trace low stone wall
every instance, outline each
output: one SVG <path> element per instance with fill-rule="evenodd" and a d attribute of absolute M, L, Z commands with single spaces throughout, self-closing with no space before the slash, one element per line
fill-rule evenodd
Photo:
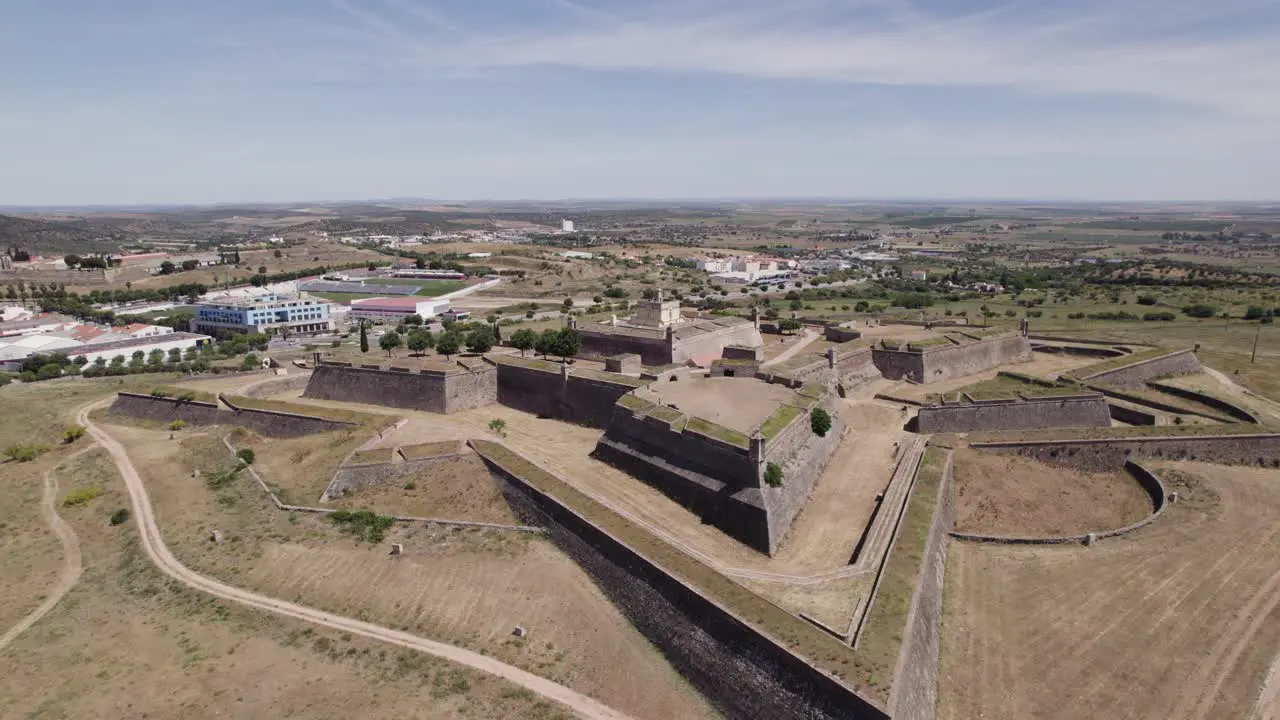
<path fill-rule="evenodd" d="M 1271 433 L 1206 436 L 1200 435 L 1130 438 L 1050 440 L 994 442 L 974 442 L 972 448 L 1011 453 L 1040 460 L 1095 471 L 1111 471 L 1122 467 L 1131 459 L 1201 460 L 1223 463 L 1280 467 L 1280 434 Z"/>
<path fill-rule="evenodd" d="M 1081 376 L 1081 380 L 1090 383 L 1102 383 L 1126 388 L 1139 389 L 1145 386 L 1147 382 L 1163 377 L 1192 374 L 1202 372 L 1202 367 L 1193 351 L 1188 349 L 1176 352 L 1087 376 Z"/>
<path fill-rule="evenodd" d="M 1041 537 L 992 536 L 951 531 L 951 536 L 966 541 L 1007 544 L 1053 544 L 1086 543 L 1091 535 L 1096 539 L 1115 537 L 1127 534 L 1147 525 L 1160 517 L 1165 512 L 1168 502 L 1167 491 L 1160 479 L 1152 471 L 1132 461 L 1125 463 L 1125 468 L 1143 488 L 1152 502 L 1153 512 L 1138 522 L 1119 528 L 1069 536 Z"/>
<path fill-rule="evenodd" d="M 1118 357 L 1126 354 L 1118 349 L 1096 346 L 1091 347 L 1074 345 L 1048 345 L 1032 343 L 1033 351 L 1051 354 L 1062 354 L 1088 357 L 1105 358 Z"/>
<path fill-rule="evenodd" d="M 1247 410 L 1215 396 L 1193 390 L 1154 381 L 1149 381 L 1147 385 L 1162 392 L 1206 405 L 1222 412 L 1233 419 L 1250 424 L 1260 424 L 1260 420 L 1253 414 Z"/>
<path fill-rule="evenodd" d="M 1033 397 L 1022 400 L 997 400 L 921 407 L 918 413 L 917 430 L 923 434 L 1009 430 L 1044 429 L 1071 427 L 1110 427 L 1111 415 L 1104 397 L 1100 395 L 1060 397 Z"/>
<path fill-rule="evenodd" d="M 192 425 L 228 425 L 248 428 L 266 437 L 290 438 L 353 427 L 354 424 L 320 417 L 245 408 L 236 408 L 227 403 L 231 410 L 224 410 L 215 404 L 121 392 L 108 410 L 109 413 L 168 423 L 178 419 Z"/>
<path fill-rule="evenodd" d="M 763 361 L 763 346 L 754 346 L 754 347 L 735 345 L 727 345 L 723 351 L 722 358 L 744 360 Z"/>
<path fill-rule="evenodd" d="M 1216 415 L 1210 413 L 1144 396 L 1131 393 L 1113 386 L 1093 384 L 1084 385 L 1090 389 L 1101 393 L 1108 397 L 1125 401 L 1132 405 L 1147 407 L 1174 415 L 1193 415 L 1221 422 L 1230 422 L 1230 418 Z"/>
<path fill-rule="evenodd" d="M 812 665 L 627 545 L 507 469 L 487 459 L 491 471 L 502 481 L 509 502 L 526 522 L 548 528 L 553 543 L 580 564 L 643 635 L 662 651 L 670 663 L 728 718 L 779 718 L 887 720 L 887 712 Z"/>
<path fill-rule="evenodd" d="M 369 404 L 447 414 L 492 404 L 497 401 L 498 392 L 496 370 L 488 365 L 473 370 L 427 371 L 417 373 L 366 367 L 358 368 L 326 363 L 315 368 L 303 396 L 308 398 Z"/>
<path fill-rule="evenodd" d="M 897 667 L 891 690 L 891 710 L 893 717 L 908 720 L 931 720 L 936 717 L 938 668 L 940 656 L 944 584 L 948 537 L 954 526 L 955 509 L 952 460 L 949 454 L 938 494 L 938 499 L 925 548 L 917 586 L 912 596 Z"/>

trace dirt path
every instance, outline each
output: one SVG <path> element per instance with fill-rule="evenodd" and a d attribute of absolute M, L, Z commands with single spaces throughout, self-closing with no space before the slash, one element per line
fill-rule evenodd
<path fill-rule="evenodd" d="M 767 367 L 786 362 L 797 354 L 819 337 L 818 333 L 810 330 L 806 330 L 802 339 L 791 347 L 785 350 L 774 358 L 766 362 L 762 363 L 761 367 Z"/>
<path fill-rule="evenodd" d="M 71 527 L 56 512 L 58 489 L 55 473 L 56 466 L 45 472 L 43 477 L 44 489 L 41 505 L 41 513 L 52 531 L 56 534 L 63 548 L 64 565 L 58 581 L 38 607 L 0 637 L 0 651 L 53 609 L 78 580 L 82 571 L 82 558 L 78 539 Z M 96 448 L 90 444 L 68 457 L 65 462 Z"/>
<path fill-rule="evenodd" d="M 158 527 L 146 488 L 123 447 L 89 419 L 89 411 L 105 403 L 100 402 L 81 408 L 77 420 L 113 458 L 129 492 L 143 547 L 151 560 L 162 572 L 191 587 L 229 601 L 426 653 L 497 676 L 567 707 L 582 717 L 623 720 L 627 716 L 566 687 L 475 652 L 372 624 L 317 610 L 293 603 L 261 595 L 228 585 L 198 574 L 181 564 L 165 544 Z"/>

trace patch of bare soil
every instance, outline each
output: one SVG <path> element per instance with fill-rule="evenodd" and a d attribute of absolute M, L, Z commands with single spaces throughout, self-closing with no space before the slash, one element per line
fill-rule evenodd
<path fill-rule="evenodd" d="M 1119 528 L 1140 520 L 1152 511 L 1149 497 L 1127 472 L 1091 473 L 1043 463 L 1035 460 L 970 449 L 959 449 L 954 455 L 957 531 L 977 534 L 1037 537 L 1072 535 Z"/>
<path fill-rule="evenodd" d="M 1280 648 L 1280 503 L 1275 470 L 1183 462 L 1157 464 L 1154 469 L 1181 498 L 1157 521 L 1129 535 L 1103 541 L 1090 549 L 1079 545 L 1023 547 L 950 543 L 945 589 L 938 717 L 944 720 L 979 718 L 1148 718 L 1201 719 L 1275 717 L 1276 701 L 1268 673 Z"/>
<path fill-rule="evenodd" d="M 355 509 L 369 509 L 382 514 L 507 524 L 520 524 L 506 502 L 498 485 L 477 455 L 470 454 L 434 462 L 422 469 L 393 479 L 389 482 L 366 486 L 330 503 L 334 506 Z"/>

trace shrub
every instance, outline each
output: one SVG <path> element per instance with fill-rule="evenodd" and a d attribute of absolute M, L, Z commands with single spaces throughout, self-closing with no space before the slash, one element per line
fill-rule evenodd
<path fill-rule="evenodd" d="M 416 482 L 412 481 L 408 481 L 410 482 L 405 483 L 403 487 L 404 490 L 412 490 L 416 489 Z"/>
<path fill-rule="evenodd" d="M 49 446 L 37 444 L 26 443 L 12 445 L 6 448 L 4 452 L 9 459 L 20 463 L 33 461 L 43 454 L 50 450 Z"/>
<path fill-rule="evenodd" d="M 769 487 L 780 487 L 783 483 L 783 473 L 779 465 L 773 462 L 769 462 L 766 467 L 764 480 Z"/>
<path fill-rule="evenodd" d="M 89 487 L 81 488 L 71 492 L 65 497 L 63 503 L 64 507 L 73 507 L 86 504 L 102 494 L 102 489 L 99 487 Z"/>
<path fill-rule="evenodd" d="M 369 510 L 339 510 L 329 514 L 329 520 L 342 528 L 346 532 L 355 536 L 358 540 L 371 543 L 379 543 L 384 539 L 385 531 L 394 524 L 394 518 L 387 516 L 381 516 Z"/>
<path fill-rule="evenodd" d="M 122 524 L 128 520 L 130 516 L 130 511 L 125 508 L 119 508 L 112 513 L 109 518 L 110 525 L 115 526 Z"/>
<path fill-rule="evenodd" d="M 493 419 L 488 424 L 489 429 L 499 436 L 506 437 L 506 424 L 505 420 L 499 419 Z"/>
<path fill-rule="evenodd" d="M 236 452 L 236 457 L 240 459 L 244 464 L 249 465 L 253 464 L 255 457 L 254 451 L 250 448 L 242 448 Z"/>
<path fill-rule="evenodd" d="M 1147 294 L 1138 296 L 1137 301 L 1138 304 L 1146 306 L 1152 306 L 1157 304 L 1157 299 L 1155 296 Z"/>
<path fill-rule="evenodd" d="M 1172 312 L 1157 312 L 1153 313 L 1146 313 L 1142 316 L 1144 321 L 1172 321 L 1176 319 L 1176 314 Z"/>
<path fill-rule="evenodd" d="M 79 425 L 71 425 L 64 430 L 63 441 L 67 444 L 73 443 L 85 435 L 86 429 Z"/>
<path fill-rule="evenodd" d="M 1202 304 L 1194 304 L 1183 307 L 1182 312 L 1189 317 L 1202 318 L 1213 318 L 1217 313 L 1217 308 L 1213 306 Z"/>
<path fill-rule="evenodd" d="M 824 409 L 820 407 L 815 407 L 810 414 L 810 424 L 813 432 L 820 437 L 824 437 L 830 430 L 832 426 L 832 420 L 829 413 Z"/>
<path fill-rule="evenodd" d="M 169 424 L 169 429 L 172 431 L 177 431 L 181 430 L 187 426 L 187 424 L 184 420 L 178 419 Z"/>

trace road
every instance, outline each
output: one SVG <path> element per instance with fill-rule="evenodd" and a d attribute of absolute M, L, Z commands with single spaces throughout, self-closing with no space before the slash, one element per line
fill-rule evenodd
<path fill-rule="evenodd" d="M 771 360 L 761 364 L 761 367 L 767 367 L 782 364 L 793 357 L 812 342 L 818 337 L 818 332 L 811 330 L 805 330 L 802 338 L 791 347 L 787 349 Z"/>
<path fill-rule="evenodd" d="M 63 549 L 64 565 L 57 584 L 47 594 L 43 602 L 34 610 L 0 637 L 0 651 L 54 608 L 78 580 L 82 571 L 82 557 L 77 537 L 72 529 L 56 512 L 58 489 L 55 473 L 56 466 L 46 472 L 43 477 L 44 489 L 41 504 L 41 513 L 53 532 L 57 535 Z M 94 448 L 88 445 L 66 459 L 72 459 Z"/>
<path fill-rule="evenodd" d="M 105 403 L 100 401 L 80 409 L 77 422 L 86 428 L 91 437 L 111 455 L 128 490 L 145 552 L 158 569 L 170 577 L 188 586 L 227 601 L 426 653 L 499 677 L 568 708 L 581 717 L 608 720 L 624 720 L 627 716 L 593 699 L 546 679 L 486 656 L 458 647 L 430 640 L 399 631 L 333 614 L 237 588 L 199 574 L 184 566 L 169 550 L 160 533 L 145 485 L 122 446 L 89 419 L 89 411 Z"/>

